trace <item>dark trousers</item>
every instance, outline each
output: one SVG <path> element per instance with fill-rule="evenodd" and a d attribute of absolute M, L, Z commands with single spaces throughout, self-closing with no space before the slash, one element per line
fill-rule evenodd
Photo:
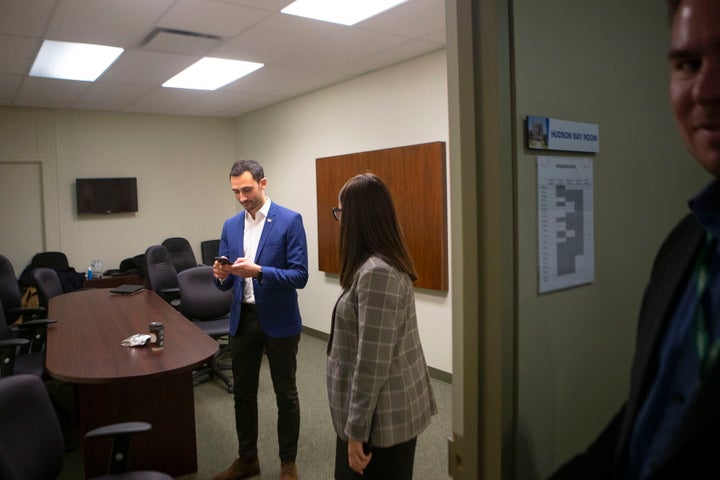
<path fill-rule="evenodd" d="M 300 416 L 298 393 L 296 385 L 297 354 L 300 335 L 284 338 L 270 338 L 262 331 L 254 305 L 243 304 L 239 328 L 236 335 L 230 337 L 229 343 L 231 347 L 236 428 L 239 443 L 238 454 L 242 459 L 251 459 L 257 457 L 258 419 L 258 406 L 257 399 L 260 370 L 264 351 L 267 355 L 278 411 L 277 431 L 279 444 L 279 456 L 282 461 L 295 461 L 299 436 Z"/>
<path fill-rule="evenodd" d="M 348 442 L 343 440 L 338 437 L 336 441 L 335 472 L 335 480 L 412 480 L 413 476 L 414 457 L 417 437 L 406 442 L 386 448 L 373 447 L 371 459 L 361 476 L 350 468 L 348 458 Z"/>

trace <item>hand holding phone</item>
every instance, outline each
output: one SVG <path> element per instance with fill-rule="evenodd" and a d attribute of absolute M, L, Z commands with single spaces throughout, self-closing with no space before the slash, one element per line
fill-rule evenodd
<path fill-rule="evenodd" d="M 215 261 L 216 261 L 223 265 L 232 265 L 232 263 L 231 261 L 224 257 L 217 256 L 215 257 Z"/>

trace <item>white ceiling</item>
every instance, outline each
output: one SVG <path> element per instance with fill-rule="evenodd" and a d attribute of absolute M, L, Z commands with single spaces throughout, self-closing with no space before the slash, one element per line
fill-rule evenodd
<path fill-rule="evenodd" d="M 381 14 L 349 27 L 279 13 L 292 0 L 0 0 L 0 105 L 207 116 L 232 117 L 426 53 L 445 47 L 444 0 L 411 0 Z M 100 44 L 123 47 L 126 51 L 95 83 L 29 77 L 28 72 L 44 39 Z M 212 56 L 265 63 L 265 67 L 214 92 L 162 88 L 161 84 L 203 56 Z M 200 36 L 173 33 L 173 31 L 192 32 Z"/>

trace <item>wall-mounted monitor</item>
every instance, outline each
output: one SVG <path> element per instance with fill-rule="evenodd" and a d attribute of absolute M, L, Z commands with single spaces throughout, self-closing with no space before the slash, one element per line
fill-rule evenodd
<path fill-rule="evenodd" d="M 76 178 L 76 199 L 77 211 L 78 215 L 97 214 L 138 212 L 137 186 L 137 180 L 134 176 L 126 178 Z"/>

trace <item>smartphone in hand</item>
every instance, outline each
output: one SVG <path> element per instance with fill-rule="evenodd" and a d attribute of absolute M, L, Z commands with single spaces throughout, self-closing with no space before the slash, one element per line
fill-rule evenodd
<path fill-rule="evenodd" d="M 220 264 L 227 265 L 232 265 L 232 262 L 226 258 L 217 256 L 216 258 L 215 256 L 215 261 L 219 262 Z"/>

